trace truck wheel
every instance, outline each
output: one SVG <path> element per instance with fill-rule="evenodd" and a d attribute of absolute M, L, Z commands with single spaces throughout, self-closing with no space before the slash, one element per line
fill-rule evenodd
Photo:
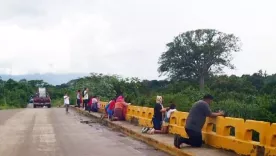
<path fill-rule="evenodd" d="M 33 108 L 36 108 L 36 105 L 33 105 Z"/>
<path fill-rule="evenodd" d="M 51 108 L 51 105 L 48 105 L 48 108 Z"/>

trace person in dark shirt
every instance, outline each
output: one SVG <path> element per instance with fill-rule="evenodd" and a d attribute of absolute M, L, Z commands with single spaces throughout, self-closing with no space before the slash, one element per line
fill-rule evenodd
<path fill-rule="evenodd" d="M 150 130 L 149 131 L 150 134 L 157 133 L 162 133 L 161 129 L 162 125 L 162 122 L 163 114 L 166 110 L 166 108 L 163 108 L 162 102 L 163 102 L 162 96 L 157 96 L 156 101 L 156 103 L 154 109 L 154 113 L 152 121 L 153 121 L 153 128 Z"/>
<path fill-rule="evenodd" d="M 183 143 L 190 145 L 194 147 L 201 147 L 203 142 L 202 141 L 202 129 L 205 123 L 206 119 L 206 117 L 212 117 L 223 116 L 225 112 L 221 111 L 217 112 L 219 113 L 212 113 L 209 106 L 212 102 L 213 100 L 213 96 L 208 94 L 203 97 L 203 100 L 200 100 L 193 105 L 189 112 L 189 114 L 186 121 L 185 130 L 189 138 L 184 138 L 179 135 L 176 135 L 174 139 L 174 145 L 175 147 L 180 148 L 180 145 Z"/>

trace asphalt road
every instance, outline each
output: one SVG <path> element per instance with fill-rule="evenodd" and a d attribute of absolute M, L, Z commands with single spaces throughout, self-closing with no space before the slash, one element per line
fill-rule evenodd
<path fill-rule="evenodd" d="M 166 156 L 168 155 L 151 147 L 141 142 L 135 140 L 126 136 L 121 133 L 113 131 L 106 127 L 92 121 L 88 118 L 81 116 L 72 110 L 71 109 L 67 115 L 64 108 L 25 108 L 27 109 L 9 110 L 0 110 L 0 156 L 130 156 Z M 89 123 L 84 123 L 81 121 L 89 121 Z"/>

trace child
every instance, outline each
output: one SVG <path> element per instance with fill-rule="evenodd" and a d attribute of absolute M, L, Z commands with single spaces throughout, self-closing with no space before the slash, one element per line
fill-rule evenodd
<path fill-rule="evenodd" d="M 172 103 L 169 108 L 169 110 L 168 108 L 166 114 L 165 112 L 165 117 L 163 121 L 162 128 L 163 129 L 161 129 L 163 133 L 167 134 L 168 133 L 168 129 L 170 117 L 172 113 L 176 111 L 176 105 Z"/>
<path fill-rule="evenodd" d="M 111 100 L 110 103 L 110 104 L 107 110 L 108 115 L 108 119 L 110 119 L 111 120 L 113 115 L 116 102 L 116 98 L 115 98 Z"/>
<path fill-rule="evenodd" d="M 101 117 L 103 118 L 107 118 L 108 116 L 108 109 L 112 100 L 105 106 L 104 110 L 105 114 Z"/>

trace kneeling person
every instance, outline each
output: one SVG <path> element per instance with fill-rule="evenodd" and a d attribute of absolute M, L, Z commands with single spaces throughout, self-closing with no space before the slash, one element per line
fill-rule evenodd
<path fill-rule="evenodd" d="M 223 116 L 225 112 L 221 111 L 217 112 L 219 113 L 212 113 L 209 106 L 212 102 L 213 100 L 213 96 L 209 95 L 205 95 L 203 98 L 203 100 L 201 100 L 195 103 L 190 110 L 186 121 L 185 130 L 189 138 L 184 138 L 178 135 L 175 136 L 174 141 L 174 146 L 178 148 L 180 148 L 180 145 L 183 143 L 190 145 L 194 147 L 201 147 L 203 142 L 202 141 L 202 129 L 205 123 L 206 119 L 206 117 L 212 117 Z"/>

